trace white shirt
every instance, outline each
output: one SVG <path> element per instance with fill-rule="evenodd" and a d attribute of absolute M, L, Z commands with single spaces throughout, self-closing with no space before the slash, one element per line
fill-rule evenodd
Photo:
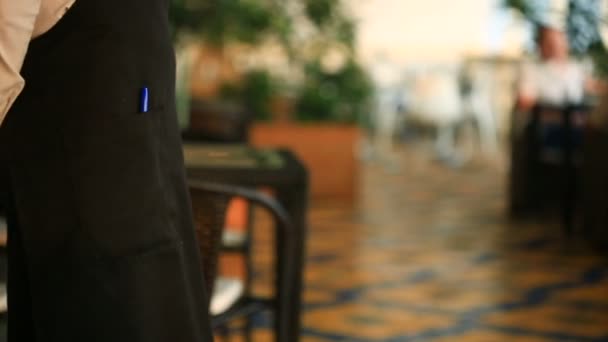
<path fill-rule="evenodd" d="M 588 73 L 582 64 L 574 61 L 569 61 L 562 63 L 549 61 L 545 62 L 533 63 L 524 65 L 519 86 L 520 94 L 529 98 L 532 98 L 541 103 L 560 106 L 570 103 L 579 103 L 583 100 L 585 93 L 585 83 L 588 77 Z"/>
<path fill-rule="evenodd" d="M 46 32 L 56 24 L 76 0 L 0 0 L 0 124 L 13 103 L 24 87 L 24 81 L 20 73 L 30 40 Z"/>

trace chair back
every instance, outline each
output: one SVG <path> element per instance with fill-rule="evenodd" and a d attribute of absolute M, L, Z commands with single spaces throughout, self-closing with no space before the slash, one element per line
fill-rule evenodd
<path fill-rule="evenodd" d="M 200 188 L 190 187 L 190 193 L 191 197 L 195 229 L 199 244 L 199 248 L 202 261 L 205 284 L 208 294 L 212 294 L 218 268 L 218 262 L 223 230 L 227 207 L 230 199 L 228 195 L 210 192 Z"/>

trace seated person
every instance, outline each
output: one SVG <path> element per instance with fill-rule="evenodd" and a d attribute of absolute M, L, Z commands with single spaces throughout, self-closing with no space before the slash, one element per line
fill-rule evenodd
<path fill-rule="evenodd" d="M 522 69 L 517 91 L 517 112 L 527 114 L 540 107 L 545 108 L 538 115 L 542 145 L 551 159 L 558 158 L 564 141 L 563 136 L 562 111 L 569 106 L 583 104 L 586 94 L 593 91 L 594 84 L 588 75 L 589 74 L 583 63 L 574 60 L 569 57 L 569 48 L 566 34 L 559 26 L 551 23 L 544 23 L 538 26 L 538 43 L 540 51 L 540 60 L 525 63 Z M 585 111 L 576 111 L 572 117 L 572 123 L 575 128 L 575 145 L 579 145 L 582 138 L 582 132 L 580 128 L 584 125 L 586 118 Z M 529 115 L 528 117 L 518 120 L 526 125 L 530 119 Z"/>
<path fill-rule="evenodd" d="M 518 109 L 522 111 L 529 111 L 537 104 L 544 104 L 558 107 L 573 103 L 580 103 L 584 100 L 585 92 L 589 82 L 586 71 L 582 63 L 572 60 L 568 53 L 569 49 L 566 34 L 559 29 L 551 26 L 540 26 L 538 30 L 538 39 L 540 51 L 540 61 L 528 62 L 524 64 L 518 86 Z"/>

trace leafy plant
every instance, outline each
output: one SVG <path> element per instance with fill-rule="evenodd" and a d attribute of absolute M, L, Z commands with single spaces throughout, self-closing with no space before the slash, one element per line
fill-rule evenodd
<path fill-rule="evenodd" d="M 172 0 L 170 15 L 174 36 L 178 37 L 183 33 L 193 35 L 221 49 L 232 42 L 258 44 L 270 39 L 280 43 L 289 59 L 290 69 L 299 71 L 304 75 L 301 83 L 296 85 L 296 118 L 304 121 L 319 120 L 328 120 L 354 123 L 363 110 L 364 104 L 370 98 L 371 88 L 364 72 L 354 59 L 355 23 L 344 10 L 342 0 Z M 241 84 L 225 84 L 221 92 L 223 98 L 239 102 L 253 112 L 258 120 L 266 120 L 271 117 L 270 101 L 281 89 L 281 82 L 271 75 L 271 70 L 254 70 L 245 74 Z M 349 61 L 339 72 L 331 73 L 322 71 L 320 60 L 326 53 L 337 46 L 341 47 Z"/>
<path fill-rule="evenodd" d="M 262 40 L 265 35 L 274 33 L 279 25 L 285 21 L 283 8 L 274 2 L 268 1 L 244 0 L 172 0 L 170 11 L 170 21 L 175 35 L 182 32 L 194 34 L 213 44 L 220 46 L 229 41 L 239 41 L 254 44 Z"/>
<path fill-rule="evenodd" d="M 222 98 L 241 102 L 246 109 L 251 113 L 256 120 L 263 121 L 270 120 L 272 116 L 270 107 L 272 98 L 277 93 L 277 86 L 269 73 L 265 70 L 253 70 L 246 73 L 242 81 L 238 84 L 229 83 L 222 86 L 221 94 Z"/>
<path fill-rule="evenodd" d="M 339 3 L 339 0 L 306 0 L 304 4 L 306 13 L 309 18 L 318 26 L 321 27 L 325 24 L 330 21 L 334 11 Z"/>
<path fill-rule="evenodd" d="M 313 62 L 306 67 L 306 81 L 300 92 L 296 102 L 297 118 L 302 121 L 330 121 L 348 123 L 356 123 L 369 112 L 372 92 L 372 84 L 364 70 L 351 59 L 344 68 L 336 73 L 331 73 L 324 70 L 319 62 Z"/>

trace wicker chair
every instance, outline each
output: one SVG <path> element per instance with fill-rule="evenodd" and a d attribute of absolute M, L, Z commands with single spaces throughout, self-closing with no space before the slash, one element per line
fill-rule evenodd
<path fill-rule="evenodd" d="M 192 201 L 195 224 L 201 253 L 204 257 L 203 261 L 205 281 L 209 293 L 214 294 L 214 286 L 216 279 L 218 258 L 223 249 L 222 242 L 222 235 L 227 206 L 231 198 L 243 198 L 252 204 L 265 209 L 271 214 L 278 228 L 284 231 L 285 240 L 280 242 L 289 246 L 293 245 L 292 234 L 293 225 L 289 216 L 282 206 L 273 198 L 259 191 L 236 186 L 213 183 L 190 181 L 189 185 Z M 250 283 L 251 271 L 249 268 L 243 296 L 225 311 L 213 315 L 213 327 L 226 334 L 228 323 L 237 318 L 245 318 L 245 336 L 247 341 L 251 341 L 252 326 L 250 318 L 253 314 L 274 308 L 275 300 L 271 299 L 254 297 L 251 292 Z M 250 256 L 249 240 L 238 252 L 243 253 L 248 260 Z M 230 246 L 229 251 L 234 251 L 234 246 Z M 282 317 L 275 317 L 276 320 Z"/>
<path fill-rule="evenodd" d="M 583 136 L 585 126 L 573 124 L 574 115 L 589 113 L 589 106 L 575 104 L 561 107 L 541 106 L 536 106 L 530 114 L 530 120 L 524 125 L 516 122 L 517 117 L 514 118 L 511 145 L 511 169 L 509 183 L 510 196 L 509 203 L 511 217 L 518 218 L 525 215 L 537 214 L 541 211 L 543 203 L 550 203 L 553 198 L 560 198 L 559 206 L 565 231 L 570 234 L 573 228 L 575 211 L 575 201 L 578 196 L 578 187 L 579 170 L 583 160 L 583 150 L 581 146 L 581 141 L 576 140 L 575 135 Z M 546 140 L 542 138 L 541 133 L 545 127 L 541 119 L 542 115 L 548 111 L 561 114 L 561 120 L 557 132 L 556 146 L 549 146 Z M 549 158 L 551 151 L 556 158 Z"/>

